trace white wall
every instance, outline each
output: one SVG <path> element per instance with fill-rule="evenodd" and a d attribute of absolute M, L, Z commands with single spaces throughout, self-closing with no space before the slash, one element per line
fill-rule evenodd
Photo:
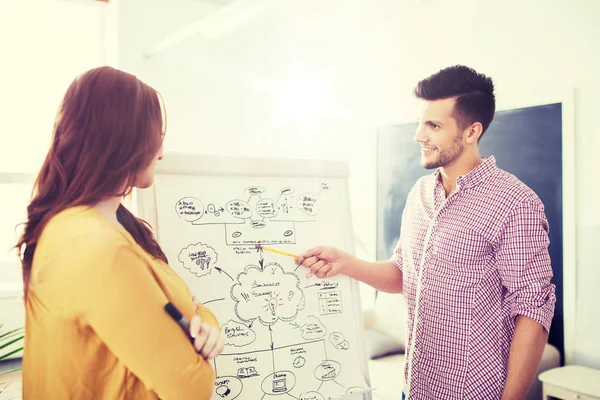
<path fill-rule="evenodd" d="M 212 10 L 208 2 L 178 0 L 168 5 L 158 0 L 131 0 L 120 4 L 120 65 L 158 88 L 166 98 L 169 121 L 166 150 L 237 155 L 312 157 L 349 160 L 351 169 L 351 196 L 356 237 L 367 247 L 358 249 L 359 255 L 370 259 L 375 252 L 375 135 L 377 126 L 414 120 L 415 112 L 411 91 L 418 80 L 450 64 L 467 64 L 495 78 L 499 106 L 518 102 L 520 97 L 538 88 L 577 88 L 578 237 L 586 236 L 578 246 L 577 291 L 578 313 L 575 328 L 574 362 L 600 367 L 599 323 L 590 305 L 600 300 L 593 283 L 598 281 L 598 263 L 588 245 L 600 240 L 600 213 L 594 206 L 593 159 L 598 142 L 594 114 L 600 103 L 592 88 L 600 83 L 600 54 L 597 43 L 600 32 L 595 16 L 600 15 L 600 2 L 593 0 L 530 1 L 426 0 L 280 0 L 267 16 L 219 40 L 195 36 L 147 60 L 140 55 L 167 34 Z"/>
<path fill-rule="evenodd" d="M 73 78 L 88 69 L 104 64 L 116 64 L 116 7 L 98 3 L 57 0 L 0 0 L 0 116 L 2 136 L 2 154 L 0 158 L 0 281 L 0 323 L 5 331 L 22 326 L 24 322 L 24 311 L 20 296 L 22 291 L 21 270 L 16 253 L 12 248 L 17 240 L 16 226 L 24 221 L 33 178 L 28 179 L 38 171 L 50 144 L 55 114 L 66 89 Z M 26 178 L 18 178 L 20 173 Z"/>
<path fill-rule="evenodd" d="M 10 150 L 8 155 L 0 158 L 0 172 L 37 172 L 49 145 L 56 111 L 67 87 L 75 76 L 90 68 L 114 61 L 115 51 L 108 50 L 110 37 L 106 32 L 111 25 L 109 20 L 112 16 L 110 5 L 58 0 L 0 1 L 0 30 L 2 57 L 0 80 L 0 108 L 2 115 L 3 127 Z"/>

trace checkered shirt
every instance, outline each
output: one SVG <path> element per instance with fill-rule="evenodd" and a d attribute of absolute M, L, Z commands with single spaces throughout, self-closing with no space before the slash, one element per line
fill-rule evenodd
<path fill-rule="evenodd" d="M 514 176 L 497 167 L 494 157 L 489 157 L 469 173 L 458 178 L 456 191 L 446 199 L 439 171 L 420 179 L 410 191 L 402 217 L 402 226 L 399 240 L 391 260 L 403 273 L 403 292 L 408 308 L 405 389 L 409 400 L 436 399 L 500 399 L 506 378 L 509 352 L 517 315 L 523 315 L 536 321 L 549 331 L 556 301 L 549 252 L 548 224 L 541 201 L 533 191 Z"/>

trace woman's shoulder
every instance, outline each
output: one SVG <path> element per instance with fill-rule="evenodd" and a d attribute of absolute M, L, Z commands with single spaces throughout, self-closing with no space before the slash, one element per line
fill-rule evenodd
<path fill-rule="evenodd" d="M 133 247 L 126 230 L 108 219 L 94 208 L 82 206 L 67 209 L 54 216 L 45 227 L 39 240 L 36 252 L 62 252 L 67 251 L 72 257 L 76 254 L 88 257 L 98 257 L 102 258 L 111 257 L 116 250 L 122 247 Z"/>

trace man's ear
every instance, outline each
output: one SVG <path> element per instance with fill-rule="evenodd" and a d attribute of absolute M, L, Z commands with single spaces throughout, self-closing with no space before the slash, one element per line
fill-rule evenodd
<path fill-rule="evenodd" d="M 464 137 L 467 143 L 470 144 L 476 144 L 481 136 L 483 132 L 483 128 L 481 123 L 480 122 L 476 122 L 466 128 L 464 132 Z"/>

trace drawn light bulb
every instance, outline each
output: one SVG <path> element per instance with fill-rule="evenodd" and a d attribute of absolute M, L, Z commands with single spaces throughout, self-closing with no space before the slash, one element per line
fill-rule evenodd
<path fill-rule="evenodd" d="M 216 393 L 223 398 L 228 396 L 231 392 L 231 391 L 227 386 L 223 385 L 222 385 L 218 387 L 217 386 Z"/>
<path fill-rule="evenodd" d="M 278 304 L 278 300 L 275 298 L 271 298 L 269 302 L 269 309 L 270 309 L 273 316 L 275 316 L 275 311 Z"/>

